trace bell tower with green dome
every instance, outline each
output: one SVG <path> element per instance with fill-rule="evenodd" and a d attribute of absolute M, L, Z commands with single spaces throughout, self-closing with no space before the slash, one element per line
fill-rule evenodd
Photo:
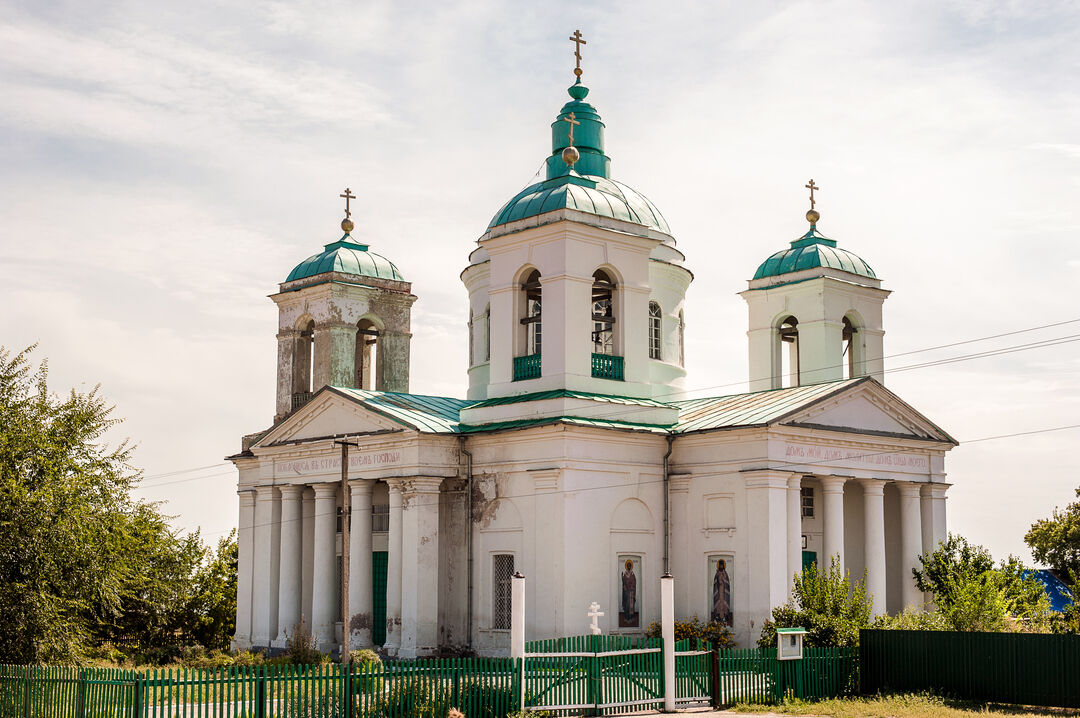
<path fill-rule="evenodd" d="M 307 402 L 323 386 L 394 392 L 409 392 L 411 306 L 416 299 L 409 284 L 390 260 L 369 250 L 369 245 L 351 236 L 354 229 L 348 202 L 356 197 L 346 188 L 346 216 L 340 225 L 345 234 L 296 266 L 280 286 L 280 291 L 270 297 L 279 308 L 277 392 L 275 421 L 280 420 Z"/>
<path fill-rule="evenodd" d="M 554 392 L 646 398 L 677 395 L 686 377 L 683 365 L 684 294 L 693 277 L 663 215 L 644 195 L 611 177 L 611 159 L 605 151 L 605 126 L 596 107 L 586 100 L 591 91 L 581 82 L 580 57 L 575 82 L 567 91 L 570 97 L 551 124 L 551 150 L 545 160 L 544 179 L 519 191 L 495 213 L 461 277 L 470 295 L 470 343 L 469 398 L 479 400 Z M 468 420 L 483 422 L 482 413 L 470 408 Z"/>
<path fill-rule="evenodd" d="M 741 293 L 749 308 L 749 357 L 750 391 L 756 391 L 811 384 L 869 375 L 883 382 L 883 343 L 882 304 L 891 292 L 881 288 L 881 282 L 868 264 L 855 254 L 838 247 L 836 241 L 822 235 L 816 227 L 821 215 L 814 209 L 816 184 L 809 180 L 811 208 L 805 215 L 811 226 L 806 233 L 790 243 L 790 247 L 773 254 L 758 267 L 746 290 Z"/>

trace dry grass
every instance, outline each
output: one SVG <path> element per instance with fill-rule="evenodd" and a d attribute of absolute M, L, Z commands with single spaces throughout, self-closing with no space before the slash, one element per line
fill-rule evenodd
<path fill-rule="evenodd" d="M 821 716 L 833 716 L 837 718 L 927 718 L 931 717 L 958 718 L 975 715 L 992 716 L 1010 716 L 1015 718 L 1052 716 L 1058 718 L 1069 716 L 1080 716 L 1080 711 L 1073 709 L 1063 709 L 978 703 L 969 701 L 953 700 L 927 694 L 903 694 L 871 697 L 858 697 L 814 702 L 795 700 L 772 706 L 738 704 L 731 710 L 748 713 L 776 713 L 788 715 Z"/>

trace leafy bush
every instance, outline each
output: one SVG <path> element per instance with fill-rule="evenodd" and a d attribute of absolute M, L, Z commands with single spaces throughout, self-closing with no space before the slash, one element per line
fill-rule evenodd
<path fill-rule="evenodd" d="M 848 574 L 840 569 L 838 561 L 835 557 L 826 571 L 819 570 L 815 563 L 794 578 L 792 602 L 773 609 L 771 618 L 764 621 L 758 647 L 769 648 L 776 646 L 776 628 L 781 627 L 801 627 L 806 629 L 805 646 L 812 647 L 845 646 L 850 647 L 859 645 L 859 630 L 870 626 L 873 599 L 867 594 L 865 586 L 865 571 L 862 580 L 852 580 Z"/>
<path fill-rule="evenodd" d="M 941 613 L 937 611 L 923 612 L 909 606 L 896 616 L 883 615 L 875 619 L 871 627 L 875 629 L 892 630 L 922 630 L 951 631 L 952 627 L 947 618 Z"/>
<path fill-rule="evenodd" d="M 396 682 L 390 687 L 387 699 L 379 704 L 376 715 L 380 718 L 426 718 L 434 713 L 434 699 L 423 682 L 413 679 Z"/>
<path fill-rule="evenodd" d="M 301 622 L 295 627 L 292 632 L 286 631 L 286 648 L 285 657 L 288 663 L 294 665 L 316 665 L 329 662 L 329 656 L 318 650 L 316 640 L 305 625 L 302 617 Z"/>
<path fill-rule="evenodd" d="M 729 627 L 718 621 L 702 622 L 696 615 L 688 619 L 676 620 L 674 624 L 674 637 L 677 642 L 689 639 L 696 639 L 707 644 L 715 645 L 722 648 L 734 646 L 735 642 L 733 633 Z M 662 623 L 653 621 L 648 627 L 646 635 L 651 638 L 662 638 Z"/>
<path fill-rule="evenodd" d="M 500 718 L 504 709 L 517 707 L 518 698 L 513 689 L 503 686 L 497 686 L 474 680 L 466 682 L 461 686 L 460 695 L 461 708 L 469 718 Z M 538 711 L 529 711 L 528 713 L 532 718 L 538 715 Z"/>

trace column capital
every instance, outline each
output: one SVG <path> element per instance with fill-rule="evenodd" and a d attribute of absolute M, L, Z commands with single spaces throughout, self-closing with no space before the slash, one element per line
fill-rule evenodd
<path fill-rule="evenodd" d="M 372 493 L 374 482 L 368 479 L 350 479 L 348 482 L 352 495 L 357 496 L 368 495 Z"/>
<path fill-rule="evenodd" d="M 674 473 L 669 475 L 669 490 L 673 493 L 688 493 L 691 480 L 693 475 L 689 473 Z"/>
<path fill-rule="evenodd" d="M 273 498 L 275 489 L 276 487 L 270 484 L 260 485 L 255 487 L 255 492 L 258 499 Z"/>
<path fill-rule="evenodd" d="M 338 488 L 338 482 L 323 482 L 319 483 L 311 484 L 316 499 L 323 498 L 323 499 L 335 496 Z"/>
<path fill-rule="evenodd" d="M 294 328 L 280 328 L 275 338 L 281 339 L 290 338 L 295 338 L 300 336 L 302 332 L 298 329 Z"/>
<path fill-rule="evenodd" d="M 254 505 L 256 497 L 256 492 L 254 488 L 248 489 L 241 489 L 237 491 L 241 506 L 249 506 Z"/>
<path fill-rule="evenodd" d="M 788 486 L 788 481 L 793 472 L 770 469 L 758 469 L 740 472 L 744 479 L 745 485 L 747 489 L 764 488 L 781 488 L 786 489 Z"/>
<path fill-rule="evenodd" d="M 282 498 L 297 498 L 302 494 L 304 487 L 303 485 L 295 484 L 283 484 L 277 486 Z"/>
<path fill-rule="evenodd" d="M 793 474 L 788 477 L 788 482 L 787 484 L 789 489 L 800 490 L 803 477 L 801 474 Z"/>
<path fill-rule="evenodd" d="M 842 493 L 844 485 L 849 479 L 847 477 L 831 475 L 815 476 L 821 482 L 824 493 Z"/>
<path fill-rule="evenodd" d="M 884 491 L 884 487 L 887 482 L 881 479 L 858 479 L 863 488 L 864 496 L 883 496 Z"/>
<path fill-rule="evenodd" d="M 402 490 L 405 496 L 412 496 L 422 494 L 438 494 L 443 480 L 442 477 L 411 477 L 402 481 Z"/>
<path fill-rule="evenodd" d="M 941 483 L 923 483 L 920 487 L 920 493 L 923 498 L 927 498 L 942 499 L 946 498 L 946 493 L 951 484 Z"/>
<path fill-rule="evenodd" d="M 895 484 L 902 498 L 918 498 L 921 493 L 921 482 L 916 482 L 896 481 Z"/>

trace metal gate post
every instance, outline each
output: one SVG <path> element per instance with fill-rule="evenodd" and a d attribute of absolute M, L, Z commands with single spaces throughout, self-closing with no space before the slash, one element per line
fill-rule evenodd
<path fill-rule="evenodd" d="M 719 709 L 722 704 L 720 673 L 719 649 L 718 645 L 713 644 L 711 650 L 711 659 L 712 691 L 712 703 L 714 708 Z"/>
<path fill-rule="evenodd" d="M 76 705 L 75 718 L 84 718 L 85 714 L 85 696 L 86 690 L 85 675 L 86 669 L 80 667 L 78 676 Z"/>
<path fill-rule="evenodd" d="M 23 714 L 24 718 L 30 718 L 31 677 L 31 673 L 33 669 L 31 666 L 27 666 L 25 670 L 25 688 L 23 694 Z"/>
<path fill-rule="evenodd" d="M 267 687 L 265 673 L 262 667 L 256 666 L 254 675 L 255 679 L 255 718 L 266 718 L 267 712 Z"/>
<path fill-rule="evenodd" d="M 134 683 L 134 687 L 131 706 L 131 718 L 139 718 L 141 714 L 142 702 L 142 683 L 140 680 L 136 679 Z"/>

